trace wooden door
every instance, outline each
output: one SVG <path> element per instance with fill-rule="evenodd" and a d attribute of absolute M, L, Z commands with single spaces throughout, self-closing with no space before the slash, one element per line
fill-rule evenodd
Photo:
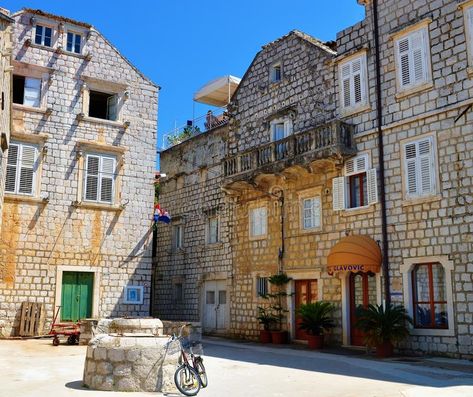
<path fill-rule="evenodd" d="M 301 304 L 311 303 L 317 301 L 318 296 L 317 285 L 317 280 L 295 280 L 295 308 L 296 312 L 295 317 L 295 338 L 299 340 L 307 340 L 307 333 L 304 331 L 299 329 L 300 319 L 297 315 L 297 310 Z"/>
<path fill-rule="evenodd" d="M 209 281 L 205 283 L 204 292 L 204 310 L 203 317 L 204 329 L 207 331 L 216 331 L 228 329 L 228 297 L 225 280 L 220 280 L 218 281 Z"/>
<path fill-rule="evenodd" d="M 81 319 L 91 317 L 92 313 L 93 287 L 93 273 L 87 272 L 63 272 L 62 287 L 61 310 L 61 321 L 77 321 Z"/>
<path fill-rule="evenodd" d="M 358 313 L 361 308 L 365 308 L 370 304 L 377 304 L 376 295 L 376 279 L 374 273 L 365 273 L 360 272 L 356 273 L 351 273 L 349 278 L 350 282 L 350 333 L 351 345 L 360 346 L 365 346 L 364 337 L 364 333 L 355 327 L 355 324 L 358 318 Z"/>

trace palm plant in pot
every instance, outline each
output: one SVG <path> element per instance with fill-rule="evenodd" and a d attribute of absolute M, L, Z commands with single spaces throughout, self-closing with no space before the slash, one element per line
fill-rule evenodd
<path fill-rule="evenodd" d="M 359 329 L 365 334 L 365 341 L 367 345 L 376 347 L 376 353 L 378 357 L 390 357 L 393 353 L 393 343 L 403 341 L 409 334 L 409 330 L 408 325 L 413 323 L 412 319 L 407 313 L 405 308 L 401 305 L 396 306 L 389 304 L 385 307 L 382 305 L 370 305 L 366 308 L 361 308 L 359 312 L 359 317 L 355 325 Z"/>
<path fill-rule="evenodd" d="M 260 329 L 260 343 L 271 343 L 272 340 L 271 335 L 271 331 L 270 329 L 272 324 L 276 322 L 276 319 L 268 308 L 258 307 L 258 314 L 257 319 L 264 329 Z"/>
<path fill-rule="evenodd" d="M 287 284 L 292 279 L 282 272 L 271 276 L 267 279 L 271 285 L 275 287 L 275 291 L 267 295 L 267 297 L 272 299 L 272 303 L 271 308 L 273 316 L 275 319 L 276 329 L 271 331 L 272 343 L 277 344 L 287 343 L 288 335 L 287 331 L 283 329 L 283 322 L 288 311 L 285 308 L 284 300 L 292 294 L 287 293 Z"/>
<path fill-rule="evenodd" d="M 334 321 L 332 317 L 332 313 L 335 309 L 334 305 L 328 302 L 320 301 L 316 301 L 318 302 L 303 304 L 298 308 L 297 313 L 300 317 L 300 321 L 299 328 L 307 332 L 308 347 L 312 349 L 319 349 L 323 347 L 324 339 L 324 333 L 335 326 Z"/>

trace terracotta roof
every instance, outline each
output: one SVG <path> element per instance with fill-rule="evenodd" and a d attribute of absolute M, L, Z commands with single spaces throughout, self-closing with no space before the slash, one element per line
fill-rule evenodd
<path fill-rule="evenodd" d="M 14 15 L 22 13 L 30 13 L 48 18 L 73 24 L 84 27 L 89 28 L 93 27 L 91 26 L 93 25 L 87 23 L 75 20 L 70 18 L 57 15 L 46 12 L 39 9 L 23 8 L 23 9 L 14 14 Z"/>
<path fill-rule="evenodd" d="M 281 37 L 267 44 L 262 46 L 263 49 L 267 48 L 283 40 L 292 35 L 294 35 L 320 48 L 328 52 L 333 55 L 336 55 L 336 52 L 320 40 L 310 35 L 298 30 L 293 30 Z"/>

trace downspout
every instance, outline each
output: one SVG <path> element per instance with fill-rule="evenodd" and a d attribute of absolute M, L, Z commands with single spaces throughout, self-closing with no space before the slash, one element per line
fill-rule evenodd
<path fill-rule="evenodd" d="M 284 219 L 285 221 L 284 214 L 284 192 L 282 189 L 278 200 L 280 203 L 280 207 L 281 221 L 280 219 L 281 227 L 281 246 L 279 252 L 279 273 L 283 273 L 283 261 L 285 250 L 285 242 L 284 223 L 285 225 Z"/>
<path fill-rule="evenodd" d="M 379 34 L 378 7 L 378 0 L 373 0 L 373 12 L 374 32 L 375 54 L 376 83 L 377 119 L 377 128 L 379 153 L 380 187 L 380 196 L 382 227 L 382 264 L 384 276 L 385 301 L 388 306 L 391 302 L 388 252 L 387 214 L 386 207 L 385 177 L 384 156 L 384 149 L 382 127 L 382 108 L 381 85 L 381 72 L 380 57 Z"/>

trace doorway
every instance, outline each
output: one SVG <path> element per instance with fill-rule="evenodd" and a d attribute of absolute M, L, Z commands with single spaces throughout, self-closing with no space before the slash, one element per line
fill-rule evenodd
<path fill-rule="evenodd" d="M 371 272 L 361 272 L 355 273 L 351 272 L 349 278 L 349 295 L 350 303 L 349 307 L 350 313 L 350 344 L 356 346 L 365 346 L 364 337 L 364 333 L 355 327 L 356 322 L 359 316 L 360 309 L 367 308 L 369 304 L 377 305 L 377 286 L 375 274 Z"/>
<path fill-rule="evenodd" d="M 318 291 L 317 280 L 313 279 L 306 280 L 295 280 L 295 339 L 302 340 L 307 340 L 307 335 L 306 331 L 299 329 L 299 325 L 301 321 L 297 315 L 297 311 L 301 304 L 312 303 L 317 301 L 318 297 Z"/>
<path fill-rule="evenodd" d="M 218 332 L 225 331 L 228 327 L 229 318 L 228 307 L 227 285 L 226 280 L 215 280 L 213 281 L 206 281 L 204 285 L 203 308 L 203 327 L 205 332 Z"/>
<path fill-rule="evenodd" d="M 94 273 L 88 272 L 81 272 L 65 271 L 62 275 L 61 311 L 61 321 L 77 321 L 81 319 L 92 317 L 93 292 L 94 282 Z"/>

